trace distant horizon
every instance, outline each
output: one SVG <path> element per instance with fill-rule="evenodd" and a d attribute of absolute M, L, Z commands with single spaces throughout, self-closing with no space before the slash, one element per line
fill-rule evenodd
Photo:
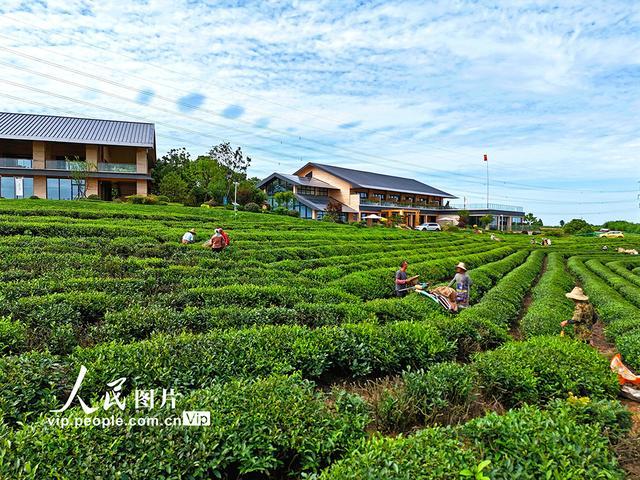
<path fill-rule="evenodd" d="M 464 3 L 404 1 L 354 5 L 332 1 L 282 3 L 265 9 L 258 3 L 213 5 L 200 1 L 88 2 L 73 0 L 67 3 L 6 1 L 0 8 L 1 110 L 19 112 L 156 123 L 158 157 L 173 148 L 186 147 L 194 157 L 227 140 L 255 159 L 248 175 L 263 178 L 274 171 L 289 173 L 308 161 L 412 178 L 475 203 L 486 203 L 486 166 L 482 155 L 489 155 L 489 203 L 521 206 L 550 225 L 580 217 L 595 225 L 614 218 L 640 223 L 640 114 L 640 30 L 640 4 L 620 1 L 586 5 L 538 1 L 524 5 L 485 1 Z"/>

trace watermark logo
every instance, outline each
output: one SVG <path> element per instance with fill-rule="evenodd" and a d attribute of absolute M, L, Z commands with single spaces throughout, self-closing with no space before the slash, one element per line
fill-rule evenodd
<path fill-rule="evenodd" d="M 182 425 L 187 426 L 210 426 L 211 422 L 210 417 L 210 411 L 184 411 L 182 417 Z"/>
<path fill-rule="evenodd" d="M 73 406 L 76 400 L 84 413 L 84 417 L 71 417 L 65 416 L 49 418 L 48 422 L 62 427 L 99 426 L 104 428 L 114 426 L 211 426 L 210 411 L 184 411 L 181 416 L 177 415 L 172 415 L 161 418 L 157 416 L 133 416 L 127 419 L 120 415 L 127 408 L 127 402 L 133 399 L 133 408 L 136 414 L 141 411 L 150 412 L 155 409 L 175 411 L 178 394 L 173 388 L 151 389 L 135 389 L 130 396 L 123 396 L 123 387 L 126 381 L 126 377 L 120 377 L 106 384 L 107 388 L 98 406 L 89 405 L 80 395 L 82 384 L 88 371 L 86 367 L 82 365 L 72 390 L 64 404 L 58 409 L 50 410 L 51 413 L 63 413 Z M 101 416 L 100 412 L 107 412 L 111 409 L 118 413 L 107 416 Z"/>

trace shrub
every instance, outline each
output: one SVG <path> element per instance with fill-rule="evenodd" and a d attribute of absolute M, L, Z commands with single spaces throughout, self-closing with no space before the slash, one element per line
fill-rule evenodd
<path fill-rule="evenodd" d="M 278 206 L 280 207 L 277 207 L 273 209 L 272 208 L 272 213 L 276 214 L 277 215 L 287 215 L 289 211 L 287 208 Z"/>
<path fill-rule="evenodd" d="M 540 336 L 524 342 L 510 342 L 496 350 L 478 354 L 475 358 L 474 365 L 480 377 L 480 384 L 486 395 L 498 400 L 506 407 L 510 408 L 524 403 L 543 404 L 554 398 L 565 398 L 570 391 L 580 396 L 592 396 L 598 398 L 614 397 L 618 390 L 616 376 L 610 371 L 607 360 L 589 345 L 562 337 L 548 337 Z"/>
<path fill-rule="evenodd" d="M 21 382 L 31 381 L 35 384 L 58 380 L 64 386 L 73 381 L 80 365 L 85 365 L 91 373 L 83 382 L 83 392 L 89 398 L 103 390 L 106 383 L 123 376 L 131 380 L 130 388 L 159 386 L 168 377 L 175 387 L 194 388 L 210 384 L 214 381 L 261 376 L 298 370 L 307 379 L 353 378 L 398 373 L 407 368 L 425 367 L 452 358 L 453 348 L 430 326 L 419 323 L 401 322 L 380 327 L 369 324 L 346 325 L 313 329 L 296 326 L 281 326 L 210 332 L 198 335 L 156 336 L 149 340 L 124 345 L 108 343 L 89 348 L 76 349 L 68 357 L 46 357 L 48 366 L 34 360 L 10 357 L 0 358 L 0 390 L 14 393 L 0 396 L 0 411 L 10 408 L 13 418 L 21 418 L 50 404 L 51 398 L 48 392 L 37 390 L 38 401 L 31 397 L 31 386 L 23 386 L 27 393 L 20 394 Z M 71 379 L 62 381 L 59 374 L 67 374 Z"/>
<path fill-rule="evenodd" d="M 286 214 L 291 217 L 299 217 L 300 215 L 299 211 L 297 210 L 288 210 Z"/>
<path fill-rule="evenodd" d="M 196 390 L 178 401 L 175 412 L 164 408 L 158 415 L 163 425 L 164 419 L 188 410 L 206 410 L 211 412 L 211 426 L 196 428 L 165 426 L 161 428 L 127 427 L 108 428 L 96 427 L 76 428 L 50 427 L 44 418 L 9 434 L 10 443 L 0 443 L 0 455 L 5 461 L 3 474 L 16 478 L 24 474 L 27 461 L 32 466 L 38 465 L 38 476 L 42 478 L 70 477 L 75 478 L 114 478 L 124 475 L 134 478 L 164 478 L 171 470 L 189 478 L 235 478 L 239 476 L 278 477 L 316 472 L 344 453 L 352 443 L 364 437 L 364 428 L 368 420 L 362 400 L 342 392 L 331 399 L 314 391 L 313 384 L 296 377 L 275 376 L 255 381 L 234 380 L 226 384 L 216 384 L 204 390 Z M 145 411 L 134 411 L 130 397 L 127 410 L 121 415 L 126 421 L 150 414 Z M 77 407 L 66 412 L 67 418 L 82 415 Z M 70 456 L 70 450 L 83 453 Z"/>
<path fill-rule="evenodd" d="M 126 197 L 127 202 L 134 204 L 154 205 L 158 203 L 158 197 L 154 195 L 139 195 L 131 195 Z"/>
<path fill-rule="evenodd" d="M 18 321 L 13 321 L 7 317 L 0 317 L 0 355 L 6 355 L 15 354 L 23 351 L 26 349 L 27 337 L 27 326 Z"/>
<path fill-rule="evenodd" d="M 589 233 L 594 230 L 593 226 L 581 219 L 574 219 L 562 226 L 564 233 L 569 234 L 585 233 Z"/>
<path fill-rule="evenodd" d="M 346 457 L 335 462 L 319 476 L 321 480 L 373 479 L 398 480 L 423 480 L 463 478 L 521 479 L 532 480 L 543 478 L 623 478 L 623 473 L 617 463 L 607 435 L 608 428 L 621 412 L 620 407 L 612 404 L 598 404 L 590 408 L 595 414 L 591 416 L 585 407 L 576 407 L 568 402 L 555 402 L 548 411 L 529 406 L 500 415 L 493 412 L 457 428 L 434 427 L 421 430 L 410 436 L 396 438 L 375 436 L 369 440 L 361 440 Z"/>
<path fill-rule="evenodd" d="M 636 329 L 628 333 L 621 336 L 616 340 L 616 345 L 625 363 L 637 373 L 640 373 L 640 329 Z"/>
<path fill-rule="evenodd" d="M 539 335 L 552 335 L 559 334 L 561 330 L 560 322 L 571 318 L 573 307 L 573 302 L 565 297 L 565 293 L 571 290 L 574 284 L 573 280 L 565 269 L 562 255 L 553 251 L 548 257 L 547 270 L 533 290 L 532 295 L 532 301 L 525 315 L 520 321 L 521 332 L 528 338 Z"/>
<path fill-rule="evenodd" d="M 247 203 L 244 207 L 245 211 L 255 213 L 259 213 L 261 210 L 260 206 L 255 203 L 254 203 L 250 202 L 252 203 Z"/>
<path fill-rule="evenodd" d="M 86 197 L 89 200 L 101 200 L 100 196 L 96 194 L 91 194 Z"/>
<path fill-rule="evenodd" d="M 36 195 L 31 195 L 29 198 L 33 200 L 41 199 L 40 198 L 40 197 Z"/>
<path fill-rule="evenodd" d="M 471 401 L 471 394 L 474 387 L 475 373 L 470 366 L 453 363 L 439 363 L 426 372 L 422 370 L 404 372 L 403 377 L 405 388 L 404 394 L 408 397 L 407 403 L 413 405 L 417 412 L 420 423 L 426 423 L 435 421 L 439 415 L 447 414 L 452 415 L 456 407 L 463 407 Z"/>

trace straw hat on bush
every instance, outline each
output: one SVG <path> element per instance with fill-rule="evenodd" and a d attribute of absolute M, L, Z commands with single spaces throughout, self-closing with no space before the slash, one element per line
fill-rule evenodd
<path fill-rule="evenodd" d="M 574 287 L 572 291 L 566 294 L 565 296 L 570 299 L 580 301 L 588 301 L 589 297 L 585 295 L 581 287 Z"/>
<path fill-rule="evenodd" d="M 194 234 L 196 233 L 196 229 L 194 228 L 193 228 L 189 230 L 189 232 Z"/>

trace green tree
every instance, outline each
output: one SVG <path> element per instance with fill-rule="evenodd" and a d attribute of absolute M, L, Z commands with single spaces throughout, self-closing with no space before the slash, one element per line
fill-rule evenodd
<path fill-rule="evenodd" d="M 332 199 L 330 199 L 327 205 L 323 218 L 324 221 L 333 222 L 337 222 L 335 223 L 341 222 L 342 206 L 340 203 Z"/>
<path fill-rule="evenodd" d="M 489 214 L 485 215 L 480 218 L 480 223 L 483 228 L 485 228 L 490 225 L 493 220 L 493 215 Z"/>
<path fill-rule="evenodd" d="M 458 226 L 461 228 L 465 228 L 469 225 L 470 221 L 470 212 L 467 210 L 460 210 L 458 213 L 459 218 L 458 222 Z"/>
<path fill-rule="evenodd" d="M 234 182 L 239 182 L 246 179 L 246 172 L 252 161 L 250 157 L 244 155 L 240 146 L 233 150 L 228 142 L 224 142 L 214 147 L 210 150 L 209 155 L 213 160 L 214 158 L 225 171 L 226 188 L 224 198 L 228 199 Z"/>
<path fill-rule="evenodd" d="M 568 234 L 585 233 L 589 233 L 594 231 L 594 227 L 584 220 L 582 219 L 573 219 L 563 226 L 563 231 Z"/>
<path fill-rule="evenodd" d="M 78 195 L 75 199 L 86 198 L 86 189 L 87 179 L 89 178 L 89 174 L 97 170 L 96 166 L 92 164 L 88 164 L 86 161 L 82 160 L 77 156 L 65 157 L 65 161 L 69 164 L 69 167 L 72 183 L 79 188 L 77 189 Z"/>
<path fill-rule="evenodd" d="M 160 194 L 168 197 L 172 202 L 185 202 L 189 189 L 189 188 L 187 183 L 177 171 L 171 171 L 164 176 L 160 182 L 159 189 Z"/>
<path fill-rule="evenodd" d="M 295 199 L 295 194 L 291 191 L 285 191 L 283 192 L 279 192 L 274 195 L 274 199 L 279 207 L 289 208 Z"/>
<path fill-rule="evenodd" d="M 532 228 L 539 228 L 543 226 L 543 224 L 542 220 L 536 217 L 531 213 L 527 213 L 524 217 L 524 223 Z"/>
<path fill-rule="evenodd" d="M 256 178 L 252 178 L 241 182 L 238 187 L 237 200 L 239 204 L 244 205 L 248 203 L 254 203 L 260 205 L 265 204 L 267 197 L 266 193 L 257 187 L 260 180 Z"/>
<path fill-rule="evenodd" d="M 562 218 L 559 223 L 561 227 L 564 227 L 565 223 L 565 222 Z"/>
<path fill-rule="evenodd" d="M 152 188 L 152 192 L 158 194 L 159 193 L 159 187 L 164 176 L 171 172 L 175 172 L 182 176 L 183 176 L 186 170 L 191 163 L 191 156 L 185 147 L 169 150 L 165 155 L 158 159 L 152 170 L 151 174 L 153 181 Z"/>
<path fill-rule="evenodd" d="M 226 172 L 224 168 L 219 164 L 217 160 L 209 156 L 200 156 L 193 162 L 191 162 L 185 170 L 184 175 L 190 189 L 197 193 L 198 200 L 201 203 L 212 199 L 221 204 L 225 192 L 226 184 L 225 176 Z"/>

